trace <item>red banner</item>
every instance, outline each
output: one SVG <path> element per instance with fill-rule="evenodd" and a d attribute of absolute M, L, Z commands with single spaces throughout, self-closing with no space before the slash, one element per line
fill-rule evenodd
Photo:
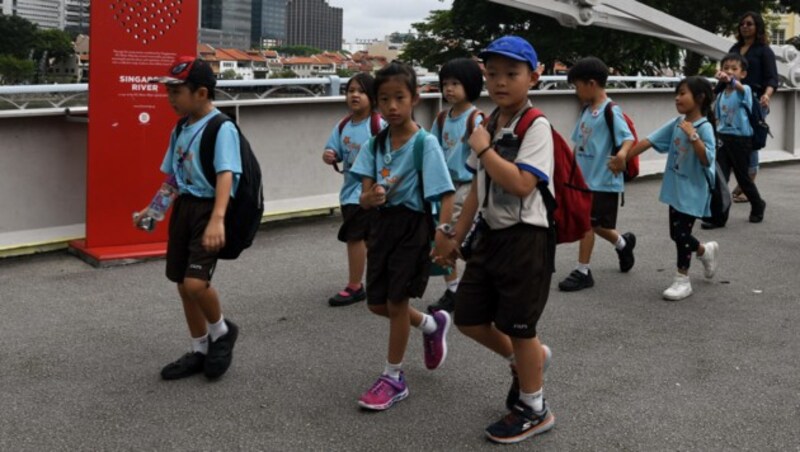
<path fill-rule="evenodd" d="M 101 261 L 164 255 L 168 218 L 158 224 L 152 234 L 132 227 L 132 213 L 146 206 L 155 194 L 164 178 L 159 170 L 176 117 L 166 98 L 166 91 L 162 85 L 148 83 L 148 79 L 166 74 L 169 65 L 178 55 L 196 55 L 197 37 L 198 2 L 194 0 L 110 0 L 91 2 L 91 19 L 89 98 L 89 118 L 86 220 L 86 240 L 72 244 L 75 249 L 93 260 Z"/>

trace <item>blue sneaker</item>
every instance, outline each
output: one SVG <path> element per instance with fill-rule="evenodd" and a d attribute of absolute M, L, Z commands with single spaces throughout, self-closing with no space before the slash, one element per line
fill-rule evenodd
<path fill-rule="evenodd" d="M 487 428 L 485 432 L 488 438 L 492 441 L 504 444 L 510 444 L 522 441 L 532 436 L 546 432 L 553 428 L 555 424 L 555 418 L 549 408 L 545 400 L 542 412 L 536 412 L 530 407 L 519 400 L 507 415 Z"/>

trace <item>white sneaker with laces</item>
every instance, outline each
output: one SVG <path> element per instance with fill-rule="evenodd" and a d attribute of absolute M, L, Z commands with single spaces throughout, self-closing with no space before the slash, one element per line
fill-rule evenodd
<path fill-rule="evenodd" d="M 692 289 L 689 276 L 678 273 L 676 275 L 672 285 L 663 292 L 663 298 L 672 301 L 678 301 L 689 297 L 692 293 Z"/>
<path fill-rule="evenodd" d="M 717 268 L 718 262 L 717 263 L 718 258 L 719 244 L 715 241 L 711 241 L 704 244 L 705 251 L 703 255 L 697 257 L 703 265 L 705 278 L 710 279 L 714 277 Z"/>

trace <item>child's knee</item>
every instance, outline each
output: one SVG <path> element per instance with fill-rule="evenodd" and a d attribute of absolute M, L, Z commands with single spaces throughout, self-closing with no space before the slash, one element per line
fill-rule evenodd
<path fill-rule="evenodd" d="M 187 297 L 193 300 L 197 299 L 203 296 L 208 289 L 210 285 L 210 282 L 194 278 L 185 278 L 183 284 L 183 293 L 185 293 Z"/>
<path fill-rule="evenodd" d="M 374 304 L 376 305 L 368 305 L 368 308 L 373 314 L 378 315 L 384 317 L 388 317 L 388 312 L 387 307 L 384 303 L 384 305 L 380 305 Z"/>
<path fill-rule="evenodd" d="M 399 316 L 408 315 L 409 307 L 408 300 L 405 300 L 401 302 L 397 302 L 389 301 L 386 305 L 388 317 L 393 318 Z"/>

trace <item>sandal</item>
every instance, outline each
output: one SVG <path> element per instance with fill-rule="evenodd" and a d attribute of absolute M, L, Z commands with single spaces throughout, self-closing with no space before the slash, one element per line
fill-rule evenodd
<path fill-rule="evenodd" d="M 747 197 L 744 193 L 740 193 L 736 194 L 732 194 L 732 201 L 735 203 L 745 203 L 749 202 L 748 198 Z"/>

